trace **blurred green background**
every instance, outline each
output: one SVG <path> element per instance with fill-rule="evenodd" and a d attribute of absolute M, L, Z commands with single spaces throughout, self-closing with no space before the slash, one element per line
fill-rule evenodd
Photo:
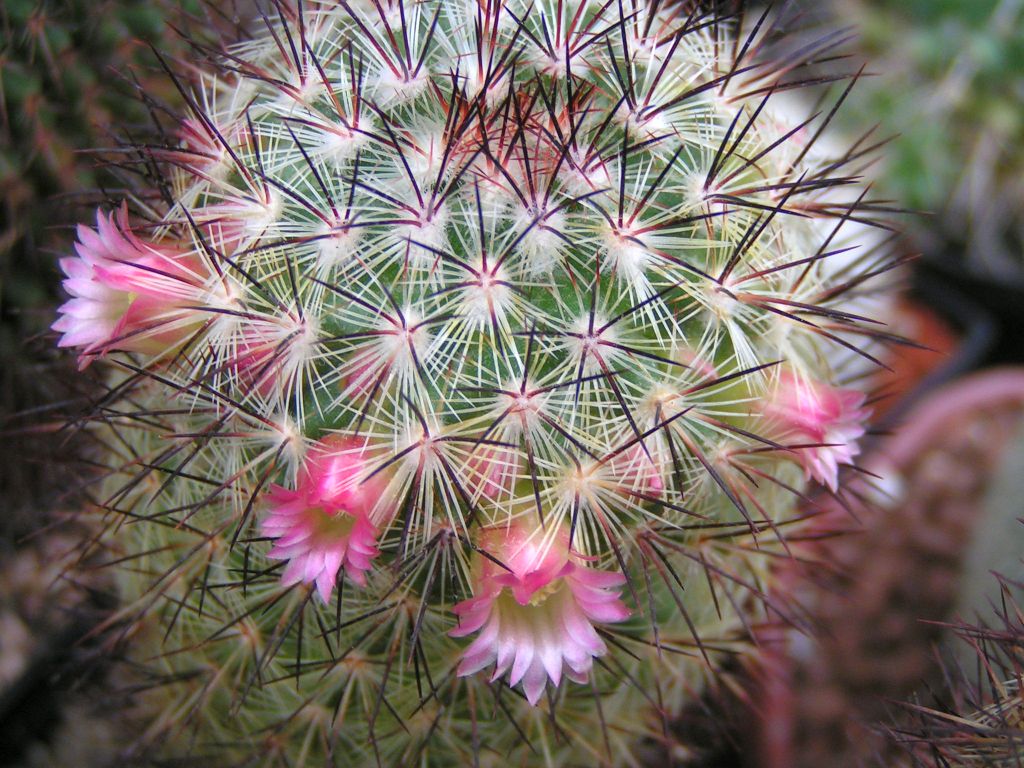
<path fill-rule="evenodd" d="M 853 27 L 858 33 L 857 51 L 873 74 L 855 88 L 846 119 L 879 121 L 882 134 L 898 134 L 886 153 L 880 181 L 884 192 L 900 205 L 931 214 L 912 223 L 912 230 L 929 258 L 959 259 L 977 274 L 1021 282 L 1024 269 L 1024 4 L 1021 0 L 915 0 L 893 1 L 841 0 L 830 5 L 834 20 Z"/>

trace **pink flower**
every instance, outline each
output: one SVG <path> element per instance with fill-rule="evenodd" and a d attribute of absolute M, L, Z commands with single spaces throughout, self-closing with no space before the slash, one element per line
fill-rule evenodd
<path fill-rule="evenodd" d="M 228 361 L 228 367 L 238 378 L 239 388 L 245 391 L 254 390 L 266 399 L 272 395 L 279 378 L 281 356 L 288 353 L 280 346 L 287 343 L 284 338 L 276 338 L 271 329 L 264 329 L 259 321 L 248 321 L 242 331 L 235 347 L 234 356 Z"/>
<path fill-rule="evenodd" d="M 774 398 L 766 408 L 766 414 L 780 424 L 787 439 L 799 442 L 800 460 L 804 467 L 806 477 L 812 477 L 835 491 L 837 486 L 839 464 L 851 464 L 860 451 L 856 441 L 865 434 L 865 422 L 871 411 L 863 407 L 866 395 L 858 391 L 832 387 L 823 383 L 800 378 L 789 372 L 781 374 Z"/>
<path fill-rule="evenodd" d="M 330 436 L 316 444 L 309 452 L 294 490 L 277 485 L 271 486 L 268 496 L 270 507 L 261 525 L 262 534 L 277 539 L 268 557 L 289 561 L 282 576 L 282 584 L 315 583 L 320 597 L 325 604 L 329 601 L 340 571 L 344 570 L 358 585 L 365 586 L 372 559 L 380 553 L 377 544 L 378 528 L 374 521 L 374 513 L 389 520 L 394 506 L 385 502 L 388 479 L 383 473 L 369 477 L 372 469 L 366 456 L 366 446 L 362 441 Z"/>
<path fill-rule="evenodd" d="M 248 316 L 243 318 L 227 352 L 227 367 L 237 378 L 237 385 L 244 391 L 254 390 L 266 399 L 282 391 L 297 375 L 303 363 L 312 357 L 316 339 L 316 332 L 308 321 L 287 315 L 279 317 Z"/>
<path fill-rule="evenodd" d="M 182 145 L 181 149 L 168 151 L 164 153 L 168 159 L 178 162 L 198 175 L 205 178 L 212 178 L 223 165 L 227 152 L 221 140 L 206 122 L 191 118 L 185 118 L 180 124 L 178 132 Z"/>
<path fill-rule="evenodd" d="M 371 349 L 363 351 L 354 356 L 346 366 L 347 372 L 342 375 L 340 388 L 344 393 L 361 396 L 373 392 L 381 386 L 384 379 L 386 379 L 389 363 L 380 361 L 376 351 Z"/>
<path fill-rule="evenodd" d="M 194 306 L 203 298 L 206 273 L 202 261 L 196 256 L 185 255 L 172 247 L 144 240 L 131 233 L 125 206 L 106 217 L 98 211 L 96 231 L 82 225 L 78 226 L 77 258 L 62 258 L 60 264 L 67 277 L 62 284 L 72 298 L 58 309 L 62 316 L 51 327 L 63 334 L 59 346 L 81 347 L 80 364 L 85 368 L 93 357 L 114 349 L 154 354 L 176 347 L 192 334 L 206 316 Z"/>
<path fill-rule="evenodd" d="M 479 562 L 475 580 L 475 596 L 453 607 L 461 625 L 449 633 L 458 638 L 480 631 L 475 640 L 465 649 L 458 668 L 458 676 L 471 675 L 494 663 L 493 681 L 510 671 L 508 683 L 513 687 L 521 681 L 528 701 L 536 705 L 548 681 L 558 687 L 563 673 L 574 682 L 586 682 L 594 659 L 608 651 L 593 624 L 621 622 L 631 614 L 619 598 L 619 588 L 625 581 L 623 574 L 587 568 L 583 558 L 569 549 L 565 531 L 546 541 L 541 530 L 530 532 L 518 524 L 508 528 L 486 529 L 480 542 L 484 549 L 505 567 L 483 557 Z"/>
<path fill-rule="evenodd" d="M 279 219 L 282 211 L 282 199 L 280 194 L 273 189 L 253 195 L 229 196 L 220 202 L 193 209 L 190 214 L 198 226 L 207 245 L 216 251 L 227 254 L 234 254 L 253 241 L 269 232 Z"/>
<path fill-rule="evenodd" d="M 473 454 L 466 463 L 467 474 L 464 478 L 466 486 L 472 496 L 480 495 L 491 501 L 510 496 L 514 491 L 519 472 L 518 454 L 510 448 L 498 445 L 484 444 L 476 447 Z"/>
<path fill-rule="evenodd" d="M 179 142 L 177 147 L 163 149 L 156 151 L 159 157 L 192 173 L 195 177 L 208 181 L 222 181 L 229 171 L 232 158 L 228 147 L 235 148 L 243 146 L 248 141 L 248 131 L 245 123 L 237 118 L 216 125 L 210 117 L 187 117 L 182 120 L 176 132 Z"/>
<path fill-rule="evenodd" d="M 657 439 L 648 436 L 644 445 L 637 441 L 629 447 L 614 454 L 608 461 L 608 466 L 624 490 L 650 497 L 660 497 L 665 490 L 664 473 L 658 453 Z"/>

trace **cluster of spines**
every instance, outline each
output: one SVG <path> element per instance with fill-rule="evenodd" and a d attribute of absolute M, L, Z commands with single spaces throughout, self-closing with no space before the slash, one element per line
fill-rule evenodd
<path fill-rule="evenodd" d="M 903 749 L 905 762 L 913 767 L 935 764 L 1009 768 L 1020 763 L 1024 706 L 1021 688 L 1021 650 L 1024 639 L 1024 618 L 1019 597 L 1019 585 L 998 575 L 1000 585 L 999 607 L 991 621 L 974 623 L 960 621 L 951 625 L 958 645 L 968 651 L 968 661 L 943 661 L 943 678 L 941 686 L 902 704 L 887 727 L 888 735 Z"/>
<path fill-rule="evenodd" d="M 833 115 L 796 118 L 774 108 L 826 46 L 810 48 L 779 64 L 757 59 L 771 22 L 679 8 L 606 3 L 274 5 L 255 41 L 217 52 L 218 74 L 202 78 L 176 145 L 151 152 L 168 170 L 168 206 L 133 247 L 156 295 L 167 280 L 175 287 L 148 320 L 126 325 L 84 351 L 83 360 L 105 355 L 125 372 L 100 407 L 116 489 L 105 498 L 129 603 L 123 614 L 161 625 L 168 673 L 188 679 L 180 703 L 238 717 L 234 739 L 265 739 L 293 756 L 309 749 L 331 755 L 371 753 L 378 762 L 408 764 L 435 755 L 479 756 L 520 739 L 549 762 L 571 761 L 572 730 L 602 729 L 601 761 L 625 762 L 631 739 L 658 738 L 658 714 L 668 716 L 722 655 L 743 650 L 744 617 L 766 609 L 765 557 L 782 549 L 780 525 L 799 495 L 801 457 L 833 456 L 826 482 L 835 484 L 834 425 L 852 448 L 862 411 L 831 392 L 833 346 L 874 362 L 860 338 L 891 339 L 842 303 L 868 278 L 895 265 L 882 249 L 848 259 L 842 242 L 875 212 L 857 185 L 863 145 L 824 159 L 814 146 Z M 479 532 L 504 524 L 543 530 L 546 550 L 563 530 L 573 555 L 622 574 L 634 619 L 599 631 L 612 653 L 595 661 L 593 689 L 549 688 L 543 715 L 479 675 L 459 678 L 451 607 L 474 592 L 474 568 L 500 557 L 480 544 Z M 367 518 L 379 530 L 385 565 L 340 571 L 334 605 L 316 606 L 312 590 L 283 589 L 260 527 L 272 485 L 301 485 L 310 449 L 327 434 L 360 440 L 361 481 L 381 487 Z M 215 744 L 226 718 L 201 737 Z M 808 396 L 823 413 L 802 414 Z"/>

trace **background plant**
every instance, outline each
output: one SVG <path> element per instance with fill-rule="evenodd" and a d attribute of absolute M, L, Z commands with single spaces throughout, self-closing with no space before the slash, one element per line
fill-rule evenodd
<path fill-rule="evenodd" d="M 1021 150 L 1024 128 L 1019 107 L 1024 90 L 1024 8 L 1017 0 L 914 2 L 893 3 L 883 0 L 834 3 L 832 23 L 850 23 L 858 31 L 860 47 L 874 64 L 873 71 L 886 76 L 872 79 L 852 97 L 860 109 L 877 116 L 883 130 L 897 133 L 887 154 L 883 179 L 885 191 L 902 205 L 928 214 L 915 221 L 913 229 L 930 260 L 961 253 L 973 272 L 988 277 L 1020 279 L 1022 245 L 1020 212 L 1024 203 Z"/>

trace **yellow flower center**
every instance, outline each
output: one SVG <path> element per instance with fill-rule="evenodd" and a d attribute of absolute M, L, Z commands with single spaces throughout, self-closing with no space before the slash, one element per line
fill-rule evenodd
<path fill-rule="evenodd" d="M 314 521 L 313 534 L 318 540 L 337 541 L 345 539 L 352 533 L 357 517 L 346 513 L 343 509 L 335 512 L 329 512 L 321 507 L 309 509 Z"/>
<path fill-rule="evenodd" d="M 557 591 L 561 584 L 562 579 L 554 579 L 551 583 L 537 590 L 531 597 L 529 601 L 529 605 L 534 606 L 538 606 L 542 604 Z"/>

